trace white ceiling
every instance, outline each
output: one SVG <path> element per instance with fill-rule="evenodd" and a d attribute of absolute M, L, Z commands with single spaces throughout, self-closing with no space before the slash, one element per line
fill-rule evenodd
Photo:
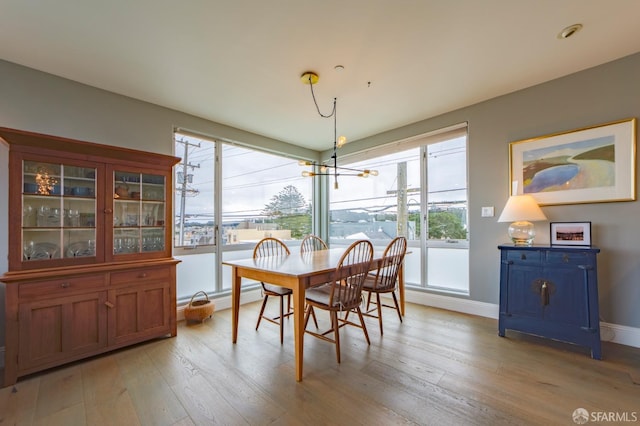
<path fill-rule="evenodd" d="M 332 121 L 318 117 L 308 87 L 298 79 L 304 70 L 315 70 L 321 77 L 314 87 L 321 111 L 329 114 L 334 96 L 338 98 L 338 132 L 353 141 L 619 58 L 640 51 L 640 0 L 345 0 L 68 0 L 46 1 L 0 0 L 0 58 L 107 90 L 185 112 L 251 132 L 317 150 L 330 149 L 333 139 Z M 570 39 L 556 38 L 561 29 L 577 22 L 585 27 Z M 335 64 L 345 66 L 341 73 L 334 70 Z"/>

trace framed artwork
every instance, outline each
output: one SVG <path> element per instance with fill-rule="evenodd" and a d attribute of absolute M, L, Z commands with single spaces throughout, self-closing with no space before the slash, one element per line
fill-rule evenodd
<path fill-rule="evenodd" d="M 574 204 L 636 200 L 635 184 L 636 142 L 636 117 L 611 123 L 514 142 L 509 144 L 510 158 L 511 195 L 531 194 L 540 205 Z"/>
<path fill-rule="evenodd" d="M 550 222 L 550 239 L 551 245 L 591 246 L 591 222 Z"/>

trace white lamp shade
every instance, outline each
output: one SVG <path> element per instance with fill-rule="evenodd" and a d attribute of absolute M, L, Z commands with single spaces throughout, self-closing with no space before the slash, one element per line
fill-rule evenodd
<path fill-rule="evenodd" d="M 533 197 L 529 195 L 516 195 L 510 197 L 507 202 L 497 222 L 537 221 L 546 220 L 547 218 Z"/>

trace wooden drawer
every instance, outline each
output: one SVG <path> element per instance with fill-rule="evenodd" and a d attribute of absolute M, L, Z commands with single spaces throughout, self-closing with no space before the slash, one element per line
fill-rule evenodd
<path fill-rule="evenodd" d="M 171 277 L 171 267 L 158 267 L 154 268 L 142 268 L 120 272 L 115 272 L 111 273 L 111 280 L 110 282 L 112 286 L 116 286 L 125 284 L 129 285 L 133 283 L 142 283 L 148 281 L 162 281 L 169 280 Z"/>
<path fill-rule="evenodd" d="M 541 261 L 541 251 L 516 250 L 512 250 L 507 252 L 506 256 L 508 261 L 515 263 L 522 264 L 539 264 Z"/>
<path fill-rule="evenodd" d="M 19 284 L 19 299 L 48 297 L 58 297 L 74 293 L 106 287 L 105 274 L 96 274 L 94 275 L 88 275 L 69 277 L 65 277 L 51 280 L 41 281 L 37 281 Z"/>

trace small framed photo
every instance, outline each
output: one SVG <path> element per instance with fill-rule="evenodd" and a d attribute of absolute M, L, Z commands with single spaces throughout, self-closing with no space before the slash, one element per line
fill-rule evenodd
<path fill-rule="evenodd" d="M 550 222 L 550 237 L 551 245 L 591 246 L 591 222 Z"/>

